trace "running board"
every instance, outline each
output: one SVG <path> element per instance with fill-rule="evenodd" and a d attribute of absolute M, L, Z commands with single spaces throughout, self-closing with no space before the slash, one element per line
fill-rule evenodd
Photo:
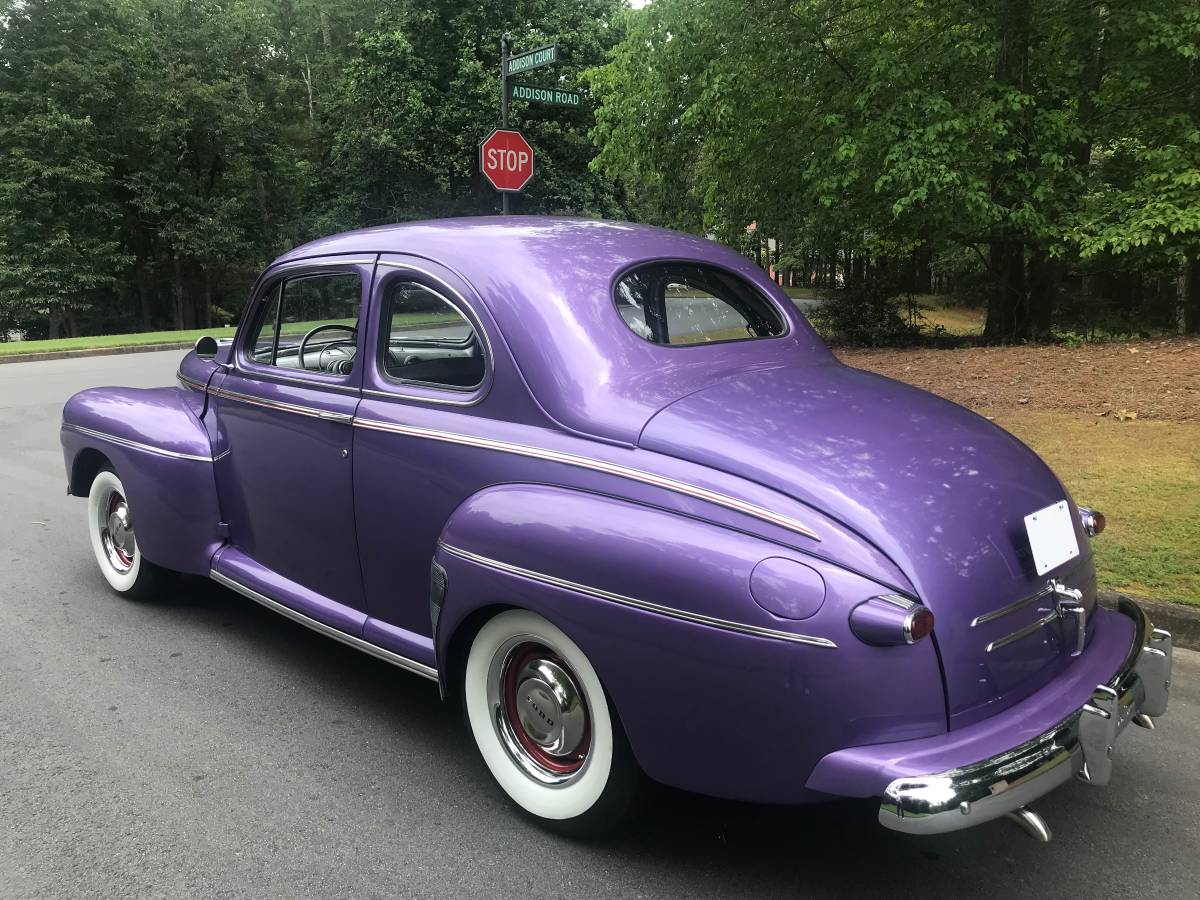
<path fill-rule="evenodd" d="M 438 681 L 438 674 L 435 668 L 405 657 L 327 625 L 270 598 L 215 570 L 210 570 L 210 578 L 220 584 L 271 610 L 319 633 L 405 670 L 434 681 Z"/>

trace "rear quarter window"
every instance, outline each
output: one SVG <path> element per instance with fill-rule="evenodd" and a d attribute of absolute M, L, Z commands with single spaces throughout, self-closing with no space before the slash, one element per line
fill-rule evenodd
<path fill-rule="evenodd" d="M 783 335 L 787 326 L 774 304 L 745 280 L 729 272 L 709 266 L 679 263 L 655 263 L 636 268 L 622 277 L 615 286 L 614 299 L 617 310 L 628 328 L 645 340 L 662 345 L 677 346 L 768 338 Z"/>

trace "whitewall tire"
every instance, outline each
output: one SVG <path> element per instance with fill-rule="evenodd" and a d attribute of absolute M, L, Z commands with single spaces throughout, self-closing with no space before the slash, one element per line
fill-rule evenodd
<path fill-rule="evenodd" d="M 544 618 L 530 611 L 513 609 L 498 614 L 483 625 L 471 644 L 463 679 L 463 700 L 468 722 L 480 754 L 498 784 L 516 805 L 544 826 L 563 833 L 584 836 L 608 829 L 629 814 L 641 778 L 616 715 L 611 709 L 598 676 L 583 652 L 565 633 Z"/>
<path fill-rule="evenodd" d="M 101 572 L 113 590 L 132 599 L 145 599 L 161 586 L 166 571 L 144 559 L 136 540 L 133 516 L 127 500 L 124 485 L 114 471 L 105 467 L 96 474 L 89 491 L 87 517 L 89 535 L 94 554 Z"/>

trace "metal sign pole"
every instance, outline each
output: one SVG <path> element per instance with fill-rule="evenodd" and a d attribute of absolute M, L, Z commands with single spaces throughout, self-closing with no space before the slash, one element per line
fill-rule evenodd
<path fill-rule="evenodd" d="M 507 70 L 512 38 L 510 33 L 505 32 L 502 37 L 500 46 L 501 52 L 501 77 L 500 81 L 501 97 L 501 127 L 507 130 L 509 115 L 509 94 L 507 84 Z M 509 194 L 506 190 L 502 195 L 502 214 L 509 215 L 510 207 Z"/>

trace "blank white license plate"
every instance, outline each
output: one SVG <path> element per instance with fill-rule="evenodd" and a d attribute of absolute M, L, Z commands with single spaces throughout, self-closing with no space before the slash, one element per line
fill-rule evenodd
<path fill-rule="evenodd" d="M 1079 556 L 1080 551 L 1068 503 L 1064 500 L 1026 516 L 1025 523 L 1037 573 L 1041 575 Z"/>

